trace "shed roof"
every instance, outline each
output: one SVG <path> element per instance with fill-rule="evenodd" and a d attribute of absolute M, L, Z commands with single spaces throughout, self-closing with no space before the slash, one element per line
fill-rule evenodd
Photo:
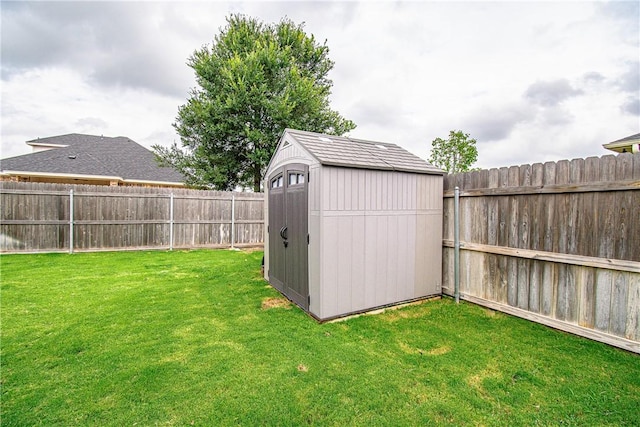
<path fill-rule="evenodd" d="M 304 148 L 317 160 L 324 165 L 380 170 L 400 171 L 427 174 L 444 174 L 443 171 L 395 144 L 383 142 L 378 142 L 325 134 L 290 129 L 286 129 L 282 137 L 289 135 Z"/>
<path fill-rule="evenodd" d="M 52 148 L 52 149 L 4 159 L 0 160 L 0 170 L 39 173 L 120 177 L 126 180 L 153 182 L 182 183 L 185 179 L 179 172 L 170 167 L 162 167 L 156 162 L 154 153 L 126 137 L 111 137 L 77 134 L 68 134 L 59 136 L 43 138 L 27 141 L 28 145 Z"/>

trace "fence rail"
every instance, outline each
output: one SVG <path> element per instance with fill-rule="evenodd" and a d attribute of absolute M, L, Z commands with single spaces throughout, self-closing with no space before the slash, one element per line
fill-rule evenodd
<path fill-rule="evenodd" d="M 5 252 L 33 252 L 111 250 L 124 249 L 162 249 L 261 245 L 263 240 L 263 195 L 259 194 L 173 189 L 148 189 L 136 187 L 103 187 L 76 185 L 3 182 L 0 191 L 1 210 L 0 215 L 0 251 Z"/>
<path fill-rule="evenodd" d="M 626 154 L 479 171 L 446 176 L 444 181 L 443 292 L 450 295 L 454 294 L 454 231 L 453 226 L 454 210 L 453 189 L 460 187 L 460 286 L 461 298 L 554 327 L 640 353 L 640 162 L 640 154 Z"/>

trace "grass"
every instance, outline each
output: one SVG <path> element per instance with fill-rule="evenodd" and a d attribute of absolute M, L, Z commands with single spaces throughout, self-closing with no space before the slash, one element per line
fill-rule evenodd
<path fill-rule="evenodd" d="M 446 424 L 475 425 L 640 425 L 640 356 L 465 303 L 456 306 L 449 298 L 330 324 L 319 324 L 281 299 L 259 276 L 261 252 L 203 251 L 182 252 L 136 252 L 1 256 L 1 340 L 2 425 L 116 425 L 258 425 L 401 426 Z"/>

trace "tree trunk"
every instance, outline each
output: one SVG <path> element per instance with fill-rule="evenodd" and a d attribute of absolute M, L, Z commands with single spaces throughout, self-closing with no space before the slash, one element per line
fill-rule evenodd
<path fill-rule="evenodd" d="M 254 192 L 260 192 L 261 188 L 260 190 L 261 176 L 259 170 L 258 172 L 254 172 L 254 186 L 253 188 Z"/>

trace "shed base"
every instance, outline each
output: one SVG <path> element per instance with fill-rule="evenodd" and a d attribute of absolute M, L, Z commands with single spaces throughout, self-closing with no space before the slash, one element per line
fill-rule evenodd
<path fill-rule="evenodd" d="M 321 320 L 312 315 L 312 317 L 322 323 L 335 323 L 345 321 L 354 318 L 367 315 L 375 315 L 383 313 L 389 310 L 394 310 L 403 308 L 408 306 L 419 305 L 428 302 L 441 299 L 442 295 L 440 294 L 435 294 L 433 295 L 419 298 L 397 303 L 390 304 L 369 309 L 362 311 L 350 313 Z"/>
<path fill-rule="evenodd" d="M 388 304 L 357 311 L 350 312 L 325 318 L 321 318 L 303 308 L 290 298 L 272 285 L 271 286 L 283 296 L 319 323 L 324 323 L 337 322 L 364 315 L 375 315 L 391 309 L 397 309 L 413 305 L 418 305 L 429 301 L 441 299 L 442 294 L 439 293 L 411 299 Z"/>

